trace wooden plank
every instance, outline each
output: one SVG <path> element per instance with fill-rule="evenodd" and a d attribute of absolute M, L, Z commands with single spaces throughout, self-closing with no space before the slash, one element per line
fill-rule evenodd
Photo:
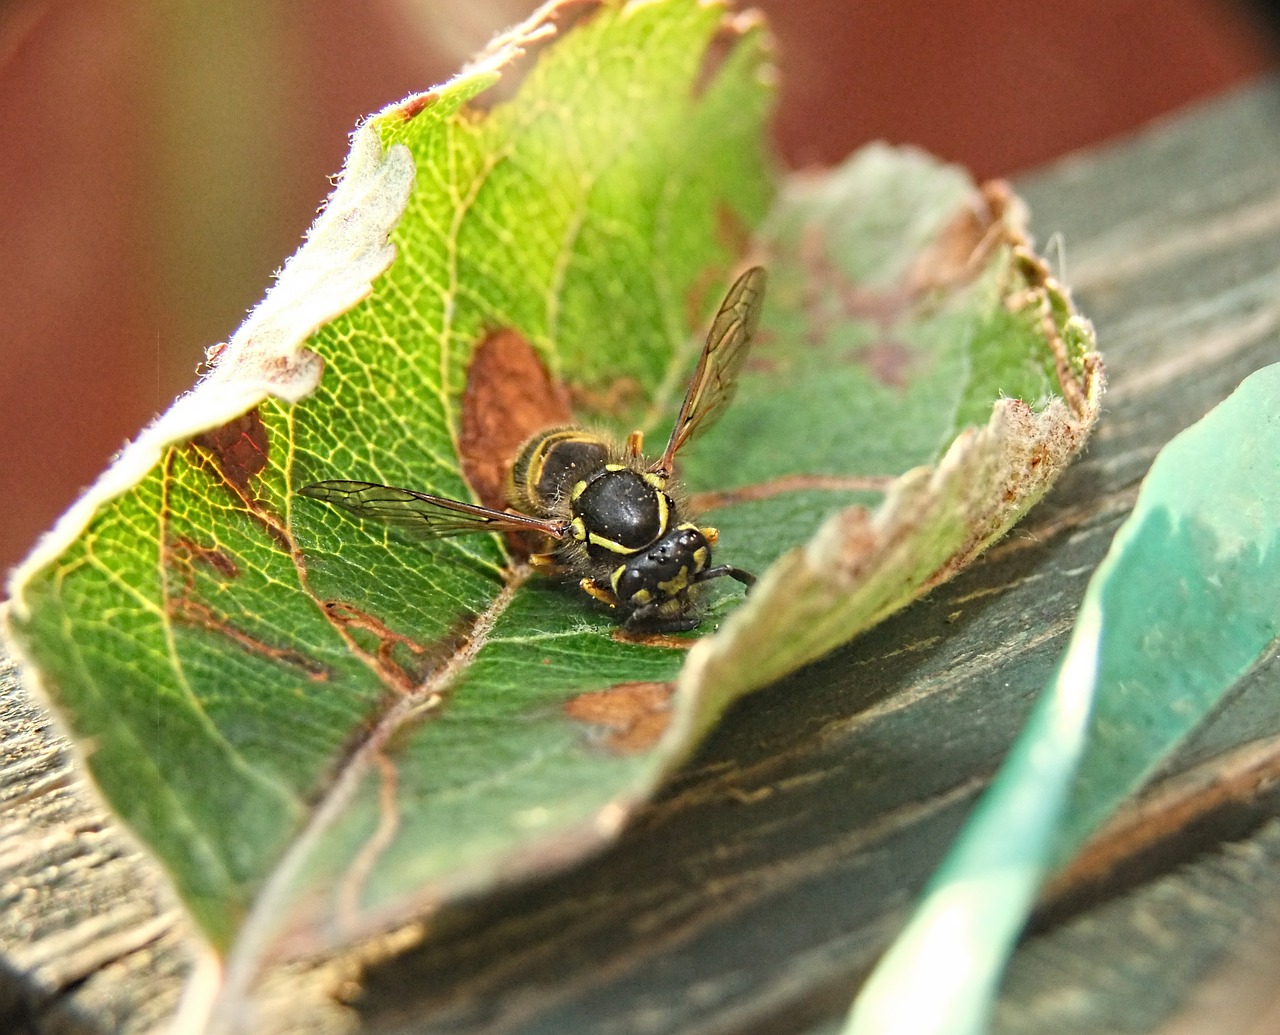
<path fill-rule="evenodd" d="M 1085 583 L 1133 501 L 1138 483 L 1159 447 L 1222 398 L 1250 371 L 1276 358 L 1280 323 L 1280 89 L 1270 86 L 1232 96 L 1106 151 L 1073 159 L 1023 183 L 1041 239 L 1058 230 L 1066 239 L 1067 279 L 1097 326 L 1113 379 L 1103 423 L 1089 452 L 1026 523 L 968 573 L 842 651 L 740 704 L 695 759 L 610 851 L 572 872 L 434 917 L 419 943 L 367 968 L 349 1009 L 299 1017 L 299 982 L 327 980 L 332 972 L 296 969 L 275 979 L 276 1028 L 512 1033 L 583 1031 L 700 1033 L 796 1030 L 839 1014 L 995 770 L 1063 646 Z M 88 796 L 44 718 L 0 672 L 4 741 L 0 757 L 1 1021 L 34 1016 L 39 1031 L 145 1031 L 174 1007 L 185 966 L 185 926 L 156 875 Z M 1069 876 L 1041 921 L 1044 939 L 1093 918 L 1116 893 L 1155 888 L 1179 861 L 1256 827 L 1276 808 L 1257 782 L 1215 799 L 1195 777 L 1280 730 L 1274 666 L 1264 668 L 1180 754 L 1145 800 L 1153 810 L 1092 850 L 1104 865 Z M 1056 989 L 1053 967 L 1018 961 L 1000 1018 L 1031 1017 Z M 1106 974 L 1106 958 L 1080 956 L 1081 988 Z M 1160 822 L 1189 808 L 1196 822 Z"/>
<path fill-rule="evenodd" d="M 73 1033 L 105 1031 L 140 1032 L 150 1030 L 172 1015 L 186 970 L 189 926 L 156 867 L 136 847 L 93 797 L 46 713 L 21 690 L 11 661 L 0 657 L 0 997 L 0 1031 Z"/>

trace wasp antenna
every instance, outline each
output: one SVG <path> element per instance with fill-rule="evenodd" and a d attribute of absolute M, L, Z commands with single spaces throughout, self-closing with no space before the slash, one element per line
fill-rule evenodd
<path fill-rule="evenodd" d="M 720 577 L 730 577 L 750 589 L 757 581 L 756 576 L 741 569 L 728 565 L 722 565 L 706 569 L 693 576 L 693 581 L 701 582 Z"/>

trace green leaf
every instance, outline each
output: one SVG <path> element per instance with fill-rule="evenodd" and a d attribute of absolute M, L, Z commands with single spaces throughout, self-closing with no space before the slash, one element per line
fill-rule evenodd
<path fill-rule="evenodd" d="M 728 478 L 740 482 L 773 479 L 798 464 L 823 474 L 901 471 L 874 512 L 856 505 L 829 515 L 803 547 L 763 554 L 773 564 L 760 584 L 718 635 L 697 645 L 680 679 L 685 724 L 704 730 L 730 701 L 824 654 L 952 576 L 1004 533 L 1047 489 L 1084 443 L 1097 416 L 1103 378 L 1090 324 L 1074 313 L 1065 290 L 1031 251 L 1023 230 L 1024 211 L 1001 183 L 976 193 L 962 173 L 915 152 L 872 145 L 827 178 L 794 178 L 763 231 L 773 256 L 772 298 L 761 335 L 789 344 L 779 359 L 766 344 L 757 376 L 746 377 L 737 407 L 708 438 L 735 456 Z M 831 494 L 808 488 L 744 505 L 717 522 L 737 542 L 787 545 L 829 513 Z M 778 441 L 796 443 L 790 453 L 778 449 Z"/>
<path fill-rule="evenodd" d="M 1065 862 L 1107 815 L 1139 786 L 1273 645 L 1280 627 L 1275 591 L 1280 570 L 1280 373 L 1280 364 L 1246 378 L 1233 395 L 1160 451 L 1133 509 L 1090 583 L 1069 645 L 1056 673 L 997 777 L 928 888 L 912 920 L 883 960 L 856 1002 L 848 1029 L 852 1034 L 904 1032 L 956 1035 L 984 1030 L 1001 971 L 1047 871 Z"/>
<path fill-rule="evenodd" d="M 1027 243 L 1018 201 L 914 152 L 872 147 L 829 176 L 794 178 L 767 218 L 773 187 L 762 135 L 772 79 L 760 24 L 699 0 L 547 6 L 447 84 L 374 115 L 359 131 L 331 202 L 260 307 L 214 359 L 211 374 L 129 447 L 13 577 L 9 630 L 77 740 L 103 794 L 165 867 L 226 969 L 219 1010 L 233 1010 L 266 960 L 331 950 L 405 922 L 440 902 L 564 865 L 604 842 L 735 697 L 825 652 L 954 573 L 1030 507 L 1083 442 L 1096 416 L 1102 376 L 1089 327 Z M 760 222 L 772 284 L 758 340 L 729 414 L 680 455 L 694 503 L 722 529 L 717 558 L 765 573 L 744 607 L 737 586 L 709 593 L 704 637 L 629 637 L 578 591 L 538 578 L 494 536 L 416 542 L 296 493 L 314 480 L 358 478 L 501 507 L 502 470 L 525 435 L 568 417 L 566 385 L 580 415 L 614 431 L 668 432 L 712 310 Z M 525 74 L 511 99 L 481 107 L 499 74 Z"/>
<path fill-rule="evenodd" d="M 491 537 L 407 544 L 294 494 L 297 486 L 336 475 L 410 485 L 465 498 L 457 420 L 471 351 L 493 328 L 518 328 L 550 368 L 583 386 L 606 386 L 621 374 L 649 392 L 686 361 L 694 283 L 725 276 L 735 252 L 724 231 L 758 222 L 771 190 L 760 128 L 770 100 L 761 30 L 711 4 L 677 0 L 659 4 L 601 7 L 551 44 L 553 9 L 503 39 L 451 83 L 388 109 L 361 127 L 334 198 L 265 301 L 215 359 L 211 375 L 132 445 L 15 576 L 12 624 L 48 691 L 86 747 L 88 766 L 124 818 L 167 864 L 183 897 L 215 944 L 225 949 L 326 806 L 347 816 L 357 842 L 378 826 L 378 803 L 329 804 L 356 792 L 397 722 L 433 711 L 434 695 L 486 644 L 469 684 L 501 674 L 469 740 L 486 778 L 478 778 L 462 753 L 422 771 L 425 787 L 401 776 L 407 798 L 477 781 L 495 785 L 486 806 L 457 801 L 459 827 L 428 822 L 430 841 L 455 879 L 486 880 L 472 864 L 543 825 L 529 810 L 550 798 L 549 825 L 565 814 L 591 826 L 578 796 L 598 807 L 638 764 L 603 752 L 557 709 L 567 695 L 641 677 L 670 679 L 680 666 L 682 651 L 608 644 L 576 598 L 506 580 L 503 546 Z M 533 770 L 544 759 L 603 773 L 561 805 L 534 773 L 502 768 L 534 743 Z M 518 99 L 482 112 L 474 100 L 534 44 L 547 48 L 526 71 Z M 503 696 L 516 670 L 496 659 L 508 638 L 542 676 Z M 413 876 L 397 898 L 434 872 L 433 852 L 411 849 Z M 438 733 L 447 738 L 472 700 L 461 697 Z M 714 64 L 706 48 L 722 40 L 729 45 Z"/>

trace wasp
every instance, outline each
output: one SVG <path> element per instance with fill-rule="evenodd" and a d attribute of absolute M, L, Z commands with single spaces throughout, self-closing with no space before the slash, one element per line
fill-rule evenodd
<path fill-rule="evenodd" d="M 546 574 L 574 576 L 585 593 L 608 607 L 624 628 L 640 632 L 679 632 L 694 629 L 701 621 L 699 589 L 712 578 L 729 577 L 750 588 L 756 577 L 734 566 L 711 564 L 719 531 L 691 520 L 673 472 L 677 453 L 696 433 L 711 426 L 729 405 L 760 314 L 767 274 L 754 266 L 733 282 L 714 319 L 666 446 L 656 461 L 643 457 L 643 432 L 632 431 L 623 446 L 577 426 L 553 427 L 532 436 L 521 448 L 511 466 L 507 486 L 508 510 L 498 510 L 404 488 L 350 480 L 321 481 L 298 490 L 304 495 L 335 504 L 359 516 L 408 527 L 427 539 L 478 533 L 535 533 L 544 549 L 530 557 L 531 564 Z"/>

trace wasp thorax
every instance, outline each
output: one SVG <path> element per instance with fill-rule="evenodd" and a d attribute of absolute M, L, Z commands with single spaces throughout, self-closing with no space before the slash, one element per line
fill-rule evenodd
<path fill-rule="evenodd" d="M 572 497 L 572 511 L 585 531 L 588 550 L 597 556 L 632 553 L 649 545 L 665 532 L 671 510 L 670 498 L 641 474 L 619 465 L 609 465 L 601 473 L 575 488 Z"/>

